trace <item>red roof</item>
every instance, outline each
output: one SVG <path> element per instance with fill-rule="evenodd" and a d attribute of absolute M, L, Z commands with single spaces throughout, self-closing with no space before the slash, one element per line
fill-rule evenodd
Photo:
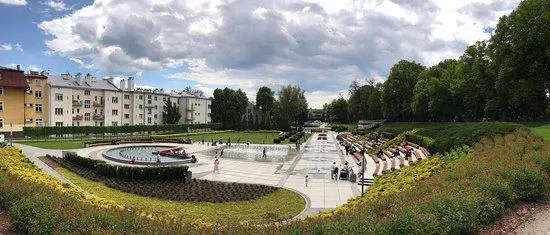
<path fill-rule="evenodd" d="M 8 87 L 25 88 L 29 87 L 29 86 L 25 78 L 24 72 L 14 69 L 3 67 L 0 66 L 0 87 Z"/>
<path fill-rule="evenodd" d="M 43 75 L 29 74 L 25 74 L 25 77 L 28 78 L 32 78 L 43 79 L 47 79 L 47 76 Z"/>

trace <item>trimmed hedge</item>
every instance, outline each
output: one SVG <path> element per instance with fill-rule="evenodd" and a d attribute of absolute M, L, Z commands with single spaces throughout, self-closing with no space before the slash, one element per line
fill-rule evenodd
<path fill-rule="evenodd" d="M 331 130 L 337 132 L 341 132 L 348 131 L 348 127 L 344 125 L 332 125 L 331 128 Z"/>
<path fill-rule="evenodd" d="M 216 131 L 198 132 L 183 133 L 173 134 L 153 135 L 151 135 L 151 139 L 174 139 L 187 137 L 191 136 L 204 135 L 216 134 L 229 133 L 236 132 L 233 130 L 224 130 L 220 131 Z"/>
<path fill-rule="evenodd" d="M 175 180 L 180 179 L 185 180 L 188 173 L 188 166 L 163 166 L 143 167 L 121 166 L 110 165 L 104 161 L 93 159 L 80 157 L 75 153 L 68 153 L 64 158 L 65 161 L 82 167 L 90 170 L 95 173 L 108 178 L 130 179 L 139 180 Z"/>
<path fill-rule="evenodd" d="M 149 132 L 188 132 L 189 130 L 212 129 L 217 129 L 221 128 L 221 123 L 208 123 L 206 124 L 182 124 L 160 125 L 144 125 L 122 126 L 60 126 L 62 127 L 54 126 L 30 127 L 23 127 L 23 133 L 25 136 L 38 137 L 44 137 L 52 135 L 73 134 L 98 134 L 111 133 L 115 134 L 122 133 Z"/>

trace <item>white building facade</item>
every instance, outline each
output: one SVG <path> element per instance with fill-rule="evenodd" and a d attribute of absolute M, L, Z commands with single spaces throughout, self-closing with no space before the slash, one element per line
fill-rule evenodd
<path fill-rule="evenodd" d="M 103 79 L 97 79 L 88 74 L 84 79 L 80 73 L 73 78 L 69 73 L 61 76 L 49 76 L 47 88 L 49 105 L 48 114 L 50 126 L 107 126 L 130 125 L 163 125 L 162 117 L 166 100 L 177 106 L 182 116 L 179 123 L 211 123 L 211 98 L 196 97 L 188 94 L 173 92 L 167 94 L 161 89 L 152 90 L 136 88 L 135 79 L 131 77 L 126 80 L 121 80 L 116 86 L 113 78 Z"/>

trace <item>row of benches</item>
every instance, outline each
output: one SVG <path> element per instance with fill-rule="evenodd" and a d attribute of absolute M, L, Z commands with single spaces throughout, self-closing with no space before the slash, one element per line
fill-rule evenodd
<path fill-rule="evenodd" d="M 412 166 L 415 162 L 426 158 L 431 155 L 428 150 L 414 143 L 406 142 L 401 144 L 398 146 L 392 146 L 383 150 L 382 155 L 380 158 L 375 155 L 371 156 L 367 154 L 366 157 L 371 158 L 375 165 L 373 173 L 373 177 L 385 174 L 401 168 L 405 166 Z M 387 139 L 377 138 L 375 143 L 366 141 L 365 145 L 358 137 L 349 135 L 342 137 L 342 144 L 346 145 L 350 145 L 359 150 L 351 153 L 359 165 L 363 158 L 361 152 L 366 152 L 372 149 L 366 146 L 385 144 L 388 140 Z M 410 151 L 411 155 L 407 160 L 405 158 L 407 151 Z M 364 151 L 361 151 L 363 146 L 365 147 Z M 393 155 L 397 152 L 397 156 Z"/>

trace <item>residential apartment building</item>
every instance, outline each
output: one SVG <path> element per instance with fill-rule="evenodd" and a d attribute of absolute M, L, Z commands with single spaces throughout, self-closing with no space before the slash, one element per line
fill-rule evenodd
<path fill-rule="evenodd" d="M 126 80 L 121 80 L 117 87 L 113 78 L 103 79 L 97 79 L 88 74 L 84 79 L 80 73 L 73 78 L 70 74 L 64 74 L 60 76 L 49 76 L 47 93 L 49 94 L 49 125 L 54 126 L 107 126 L 130 125 L 158 125 L 163 124 L 162 116 L 165 104 L 167 100 L 178 106 L 182 117 L 179 123 L 211 123 L 210 112 L 211 99 L 173 92 L 168 94 L 161 89 L 143 89 L 135 87 L 135 79 L 131 77 Z"/>
<path fill-rule="evenodd" d="M 199 97 L 180 92 L 165 93 L 162 89 L 147 89 L 137 88 L 133 77 L 120 81 L 115 85 L 115 79 L 111 78 L 103 79 L 97 79 L 89 74 L 83 77 L 80 73 L 74 76 L 65 73 L 60 76 L 54 76 L 47 73 L 31 71 L 26 75 L 19 67 L 15 69 L 0 67 L 0 133 L 21 132 L 24 126 L 107 126 L 130 125 L 158 125 L 163 124 L 162 116 L 166 102 L 168 101 L 178 108 L 182 116 L 179 123 L 211 123 L 211 99 Z"/>
<path fill-rule="evenodd" d="M 0 132 L 4 134 L 14 131 L 21 131 L 25 123 L 25 92 L 29 86 L 25 78 L 24 72 L 17 69 L 12 69 L 4 67 L 0 67 Z"/>
<path fill-rule="evenodd" d="M 29 74 L 25 74 L 25 78 L 29 87 L 25 92 L 24 99 L 24 126 L 43 126 L 48 124 L 48 103 L 47 82 L 48 74 L 45 72 L 40 73 L 35 71 L 30 71 Z"/>
<path fill-rule="evenodd" d="M 70 74 L 63 74 L 60 76 L 49 76 L 47 88 L 49 108 L 48 117 L 50 126 L 114 126 L 122 124 L 122 93 L 117 87 L 113 85 L 112 80 L 106 79 L 98 79 L 88 74 L 83 78 L 81 74 L 77 74 L 74 79 Z"/>

